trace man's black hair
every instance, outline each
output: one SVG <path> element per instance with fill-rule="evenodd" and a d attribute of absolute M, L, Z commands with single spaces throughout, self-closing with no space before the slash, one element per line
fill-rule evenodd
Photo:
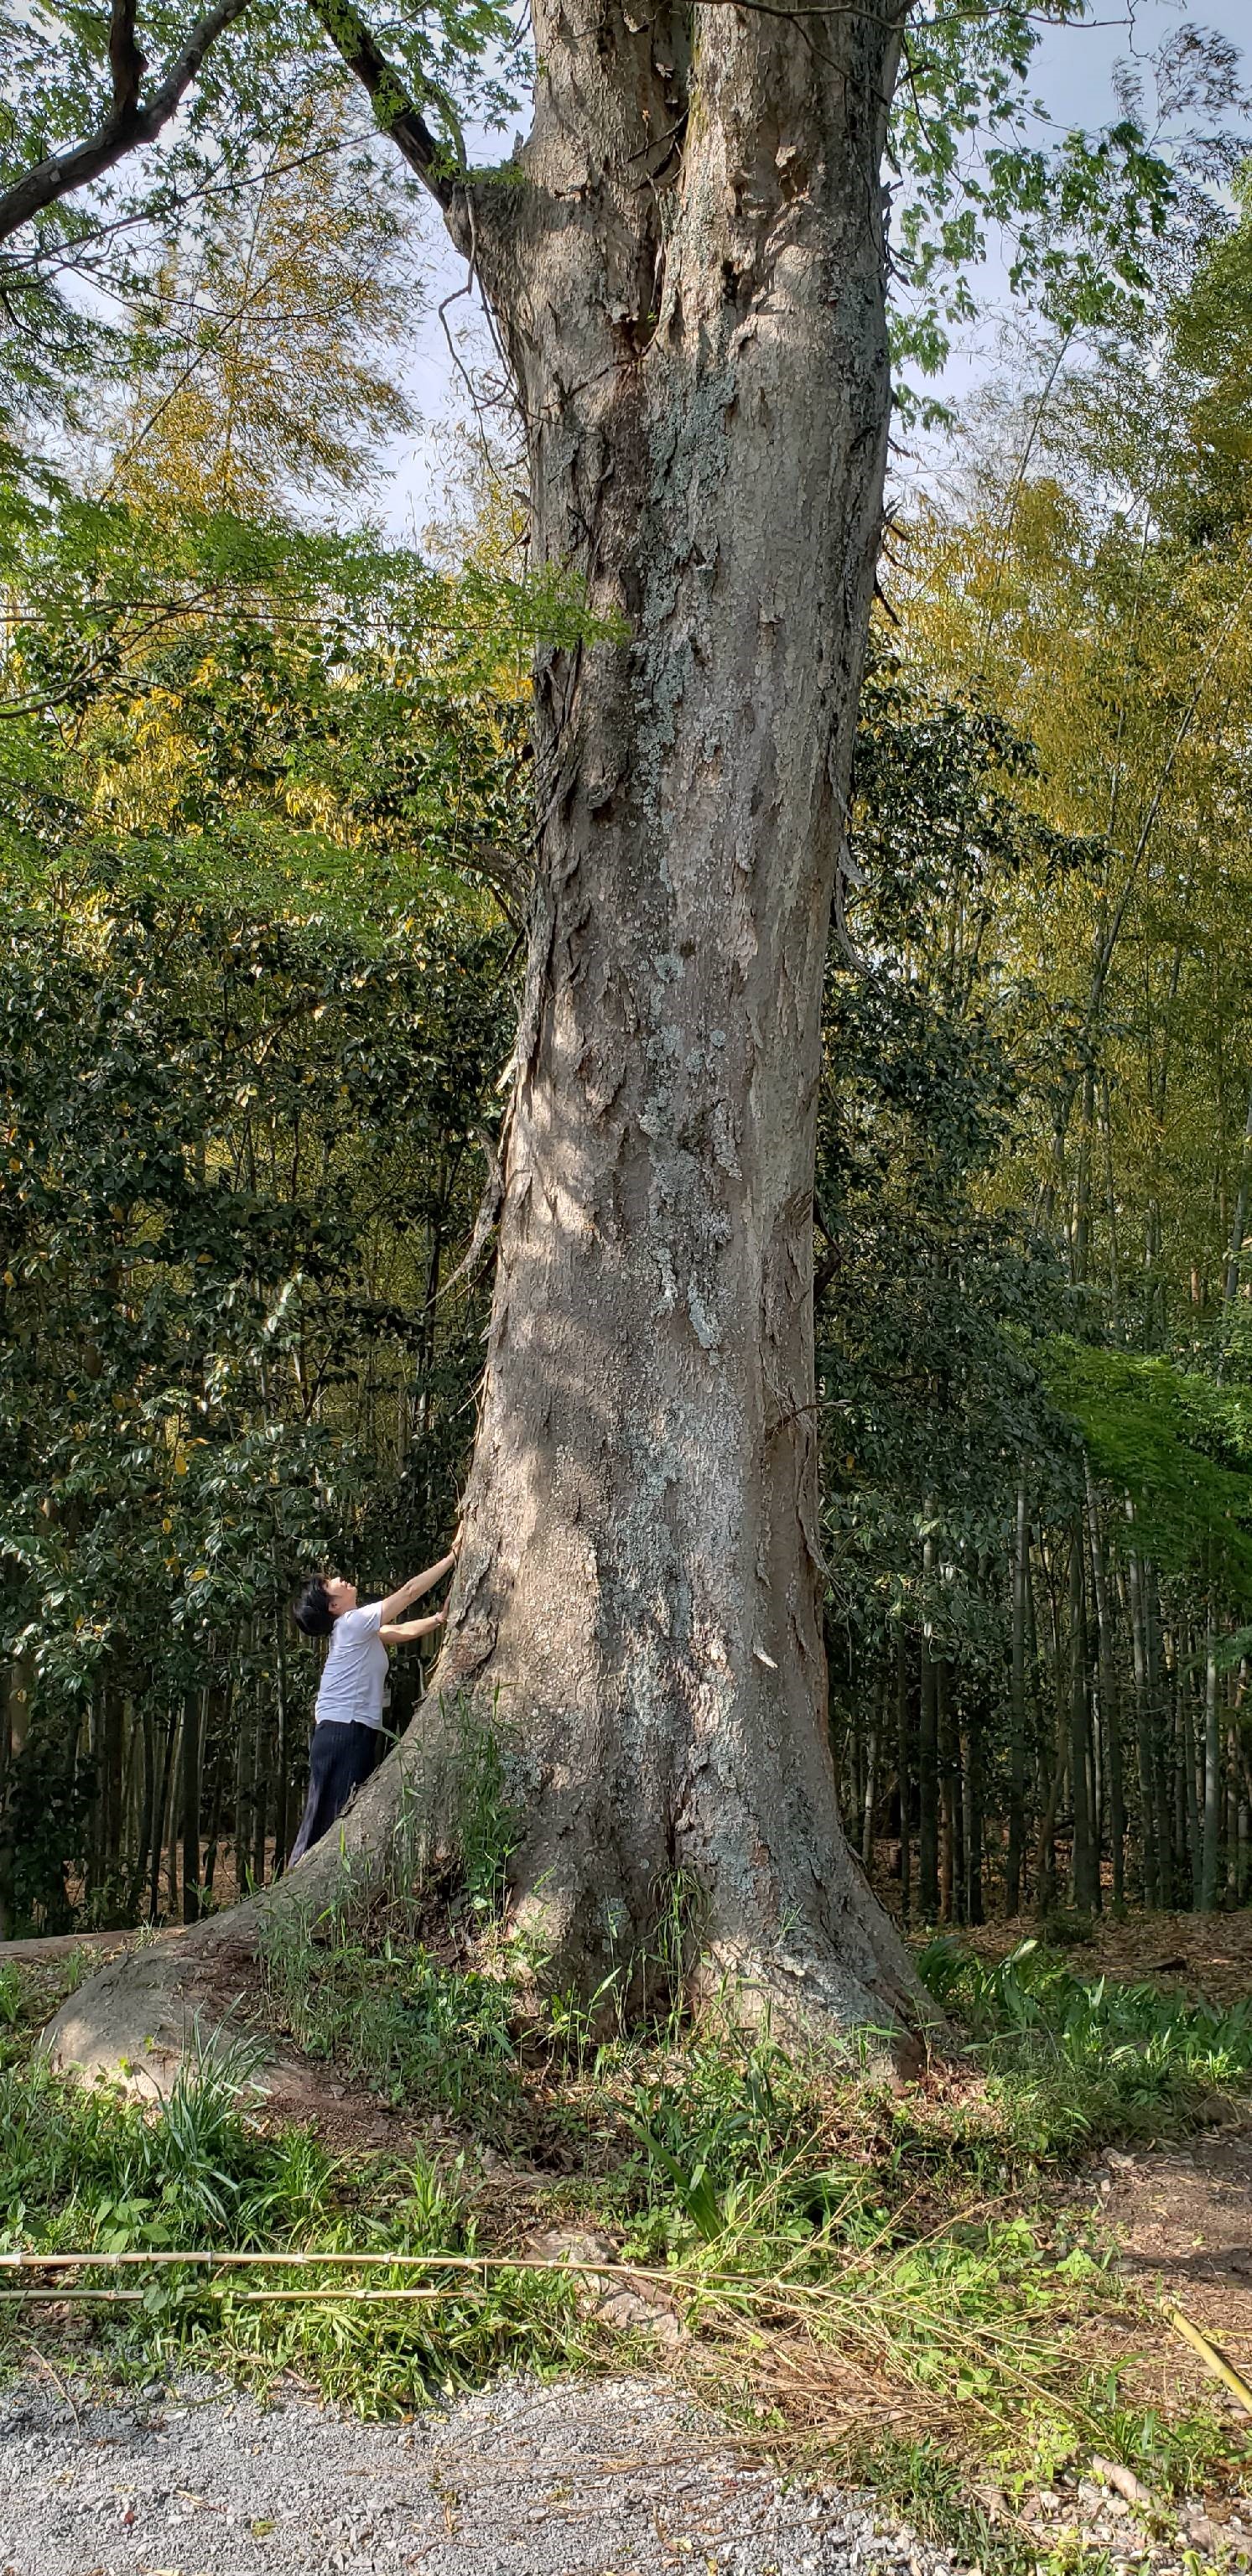
<path fill-rule="evenodd" d="M 319 1575 L 309 1579 L 294 1606 L 293 1613 L 296 1625 L 309 1637 L 325 1636 L 332 1631 L 333 1619 L 324 1578 Z"/>

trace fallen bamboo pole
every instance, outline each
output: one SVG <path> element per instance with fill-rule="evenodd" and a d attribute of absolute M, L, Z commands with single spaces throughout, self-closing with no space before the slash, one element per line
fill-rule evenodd
<path fill-rule="evenodd" d="M 309 2271 L 323 2266 L 394 2269 L 416 2267 L 427 2272 L 477 2275 L 485 2292 L 490 2274 L 506 2272 L 659 2286 L 671 2300 L 684 2294 L 709 2315 L 739 2319 L 742 2305 L 791 2316 L 807 2326 L 854 2309 L 862 2325 L 871 2329 L 874 2318 L 864 2316 L 857 2295 L 857 2263 L 845 2277 L 832 2283 L 789 2284 L 784 2276 L 768 2286 L 736 2272 L 690 2272 L 618 2262 L 610 2258 L 492 2254 L 469 2255 L 359 2251 L 311 2252 L 153 2248 L 105 2252 L 0 2251 L 0 2271 L 62 2271 L 85 2267 L 108 2270 L 133 2266 L 154 2270 L 182 2265 L 221 2268 L 288 2266 Z M 68 2301 L 105 2296 L 67 2283 L 61 2290 L 0 2292 L 7 2302 L 40 2296 Z M 954 2341 L 951 2324 L 935 2319 L 940 2342 Z M 330 2284 L 311 2295 L 326 2300 Z M 452 2284 L 430 2296 L 451 2296 Z"/>
<path fill-rule="evenodd" d="M 1166 2311 L 1169 2323 L 1197 2354 L 1211 2374 L 1221 2381 L 1243 2410 L 1252 2416 L 1252 2385 L 1225 2357 L 1216 2345 L 1178 2309 L 1170 2309 Z"/>
<path fill-rule="evenodd" d="M 499 2269 L 584 2275 L 617 2275 L 624 2279 L 648 2279 L 671 2283 L 682 2276 L 604 2260 L 580 2261 L 519 2255 L 450 2256 L 412 2253 L 338 2252 L 331 2253 L 154 2251 L 130 2250 L 121 2253 L 25 2254 L 0 2253 L 0 2270 L 58 2270 L 87 2267 L 102 2269 L 129 2266 L 150 2268 L 195 2265 L 223 2268 L 262 2266 L 312 2268 L 323 2266 L 430 2269 L 481 2273 Z"/>
<path fill-rule="evenodd" d="M 456 2255 L 423 2253 L 246 2251 L 130 2249 L 117 2252 L 0 2252 L 0 2271 L 141 2266 L 147 2268 L 194 2265 L 221 2267 L 265 2266 L 307 2268 L 327 2266 L 395 2268 L 404 2267 L 484 2273 L 491 2269 L 653 2281 L 661 2285 L 701 2287 L 718 2282 L 743 2282 L 741 2274 L 693 2274 L 617 2262 L 610 2258 L 580 2260 L 515 2254 Z"/>
<path fill-rule="evenodd" d="M 326 2285 L 323 2289 L 292 2288 L 240 2293 L 238 2304 L 309 2302 L 351 2305 L 403 2302 L 437 2301 L 449 2295 L 438 2289 L 414 2287 L 377 2291 L 357 2290 Z M 58 2289 L 37 2288 L 0 2291 L 0 2301 L 22 2304 L 31 2302 L 127 2304 L 142 2304 L 146 2293 L 136 2290 L 112 2289 L 82 2289 L 72 2285 Z"/>
<path fill-rule="evenodd" d="M 481 2269 L 487 2263 L 552 2268 L 558 2264 L 567 2269 L 606 2269 L 612 2266 L 564 2264 L 560 2258 L 363 2251 L 327 2251 L 321 2252 L 154 2248 L 111 2251 L 52 2252 L 0 2251 L 0 2269 L 23 2268 L 57 2269 L 78 2266 L 105 2267 L 139 2265 L 151 2267 L 181 2264 L 291 2266 L 315 2264 L 365 2266 L 423 2265 L 432 2267 Z"/>

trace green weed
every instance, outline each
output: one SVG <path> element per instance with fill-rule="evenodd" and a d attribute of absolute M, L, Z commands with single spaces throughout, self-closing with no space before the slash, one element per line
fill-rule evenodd
<path fill-rule="evenodd" d="M 100 1962 L 85 1945 L 53 1961 L 34 1964 L 7 1959 L 0 1961 L 0 2068 L 22 2062 L 34 2046 L 41 2028 L 63 2000 L 97 1970 Z"/>
<path fill-rule="evenodd" d="M 637 2150 L 628 2174 L 642 2203 L 633 2241 L 680 2257 L 694 2236 L 710 2247 L 747 2232 L 750 2239 L 809 2237 L 837 2211 L 842 2230 L 851 2239 L 867 2205 L 867 2176 L 845 2159 L 831 2163 L 825 2138 L 826 2108 L 820 2089 L 820 2060 L 791 2055 L 766 2034 L 746 2036 L 727 2020 L 693 2034 L 652 2081 L 637 2073 L 625 2102 L 625 2122 Z"/>
<path fill-rule="evenodd" d="M 1166 1994 L 1151 1985 L 1078 1978 L 1057 1955 L 1029 1939 L 994 1967 L 980 1961 L 952 1937 L 932 1942 L 919 1954 L 919 1970 L 936 2001 L 965 2031 L 991 2081 L 992 2098 L 1002 2102 L 1018 2152 L 1040 2162 L 1071 2156 L 1094 2142 L 1122 2135 L 1150 2136 L 1195 2120 L 1219 2097 L 1247 2085 L 1252 2076 L 1252 2001 L 1223 2009 Z"/>
<path fill-rule="evenodd" d="M 462 1716 L 453 1827 L 460 1879 L 460 1904 L 479 1925 L 498 1918 L 506 1895 L 508 1863 L 516 1847 L 520 1826 L 512 1785 L 515 1760 L 511 1738 L 500 1722 L 497 1710 L 489 1727 L 474 1723 L 469 1713 Z"/>
<path fill-rule="evenodd" d="M 425 2276 L 414 2256 L 475 2253 L 477 2229 L 459 2177 L 419 2156 L 402 2169 L 373 2158 L 347 2169 L 305 2131 L 263 2136 L 231 2091 L 241 2066 L 222 2049 L 208 2050 L 156 2110 L 64 2082 L 40 2060 L 0 2075 L 0 2250 L 167 2254 L 200 2248 L 297 2252 L 302 2261 L 279 2272 L 220 2277 L 190 2263 L 131 2267 L 106 2279 L 142 2296 L 86 2309 L 106 2356 L 148 2368 L 226 2361 L 268 2379 L 287 2367 L 371 2415 L 411 2407 L 430 2393 L 463 2387 L 508 2364 L 547 2368 L 588 2355 L 593 2338 L 579 2319 L 569 2278 L 502 2271 Z M 403 2267 L 319 2268 L 318 2256 L 349 2253 L 405 2256 Z M 20 2353 L 19 2308 L 5 2304 L 0 2337 Z M 383 2303 L 376 2293 L 417 2287 L 436 2295 Z M 301 2297 L 273 2298 L 273 2284 Z"/>
<path fill-rule="evenodd" d="M 482 1725 L 467 1708 L 461 1714 L 450 1800 L 452 1848 L 440 1859 L 438 1886 L 421 1816 L 403 1800 L 396 1830 L 395 1898 L 358 1903 L 351 1869 L 345 1862 L 341 1887 L 314 1921 L 285 1906 L 273 1910 L 262 1935 L 261 1956 L 271 2016 L 306 2054 L 375 2089 L 396 2105 L 443 2109 L 476 2121 L 488 2136 L 496 2132 L 518 2099 L 518 2062 L 511 2026 L 513 1999 L 507 1983 L 473 1965 L 471 1952 L 501 1911 L 517 1826 L 509 1787 L 511 1758 L 503 1729 Z M 449 1956 L 437 1956 L 420 1936 L 422 1922 L 435 1910 Z"/>
<path fill-rule="evenodd" d="M 300 2048 L 313 2059 L 332 2062 L 350 2079 L 366 2082 L 392 2102 L 445 2109 L 494 2131 L 515 2103 L 518 2089 L 517 2053 L 511 2031 L 512 1997 L 505 1986 L 473 1969 L 440 1964 L 423 1945 L 385 1931 L 373 1942 L 331 1931 L 318 1940 L 290 1918 L 279 1917 L 266 1934 L 264 1966 L 271 2011 Z"/>
<path fill-rule="evenodd" d="M 239 2050 L 219 2048 L 188 2062 L 155 2118 L 107 2088 L 81 2088 L 63 2083 L 38 2056 L 25 2068 L 0 2072 L 0 2243 L 21 2245 L 31 2224 L 39 2230 L 38 2242 L 119 2252 L 202 2240 L 205 2235 L 238 2229 L 261 2148 L 239 2109 L 238 2094 L 251 2065 Z"/>

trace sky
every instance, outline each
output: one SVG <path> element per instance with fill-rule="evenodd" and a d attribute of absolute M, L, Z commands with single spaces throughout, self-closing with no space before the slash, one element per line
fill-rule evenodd
<path fill-rule="evenodd" d="M 1195 9 L 1173 0 L 1089 0 L 1090 20 L 1082 26 L 1046 29 L 1036 55 L 1031 88 L 1047 112 L 1048 123 L 1033 129 L 1041 141 L 1050 132 L 1057 138 L 1077 126 L 1096 130 L 1121 114 L 1115 83 L 1117 65 L 1142 66 L 1148 108 L 1154 100 L 1149 58 L 1164 39 L 1184 25 L 1211 28 L 1252 53 L 1252 7 L 1247 0 L 1207 0 Z M 955 399 L 982 380 L 993 363 L 997 336 L 1011 305 L 1002 263 L 991 261 L 978 297 L 987 299 L 985 320 L 954 353 L 943 387 Z"/>
<path fill-rule="evenodd" d="M 449 427 L 468 418 L 468 397 L 457 355 L 472 367 L 485 346 L 473 299 L 461 296 L 440 315 L 438 305 L 464 285 L 465 269 L 432 216 L 430 302 L 415 328 L 406 375 L 407 389 L 420 420 L 416 434 L 397 444 L 389 459 L 389 479 L 381 501 L 386 524 L 397 537 L 420 545 L 425 526 L 444 512 Z M 1035 57 L 1031 91 L 1042 103 L 1047 122 L 1037 129 L 1042 140 L 1050 127 L 1058 136 L 1078 125 L 1096 129 L 1119 114 L 1113 72 L 1118 61 L 1145 61 L 1157 45 L 1180 25 L 1191 23 L 1216 29 L 1246 49 L 1252 78 L 1252 8 L 1247 0 L 1205 0 L 1195 9 L 1171 0 L 1089 0 L 1090 17 L 1085 25 L 1045 29 Z M 981 320 L 954 351 L 938 389 L 957 406 L 994 372 L 1002 331 L 1012 309 L 1003 261 L 994 254 L 975 282 Z M 499 138 L 480 140 L 484 158 L 501 150 Z"/>

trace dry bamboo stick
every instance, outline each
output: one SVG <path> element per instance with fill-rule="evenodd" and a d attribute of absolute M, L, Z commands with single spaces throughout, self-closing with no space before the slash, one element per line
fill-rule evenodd
<path fill-rule="evenodd" d="M 774 2311 L 811 2319 L 815 2311 L 854 2312 L 866 2323 L 857 2285 L 858 2264 L 851 2267 L 851 2277 L 831 2283 L 796 2284 L 755 2282 L 736 2272 L 687 2271 L 616 2262 L 609 2258 L 585 2260 L 517 2254 L 458 2255 L 363 2251 L 359 2252 L 217 2251 L 206 2249 L 129 2249 L 118 2252 L 0 2252 L 0 2270 L 40 2270 L 132 2266 L 156 2269 L 183 2264 L 230 2268 L 259 2266 L 315 2269 L 321 2266 L 404 2268 L 479 2274 L 485 2287 L 489 2272 L 506 2271 L 656 2284 L 668 2292 L 686 2291 L 715 2310 L 735 2312 L 744 2296 L 755 2306 L 763 2300 Z M 947 2320 L 933 2319 L 932 2324 L 941 2335 L 952 2332 Z"/>
<path fill-rule="evenodd" d="M 691 2273 L 617 2262 L 609 2258 L 582 2260 L 514 2254 L 461 2255 L 393 2252 L 279 2252 L 152 2249 L 148 2251 L 130 2249 L 118 2252 L 0 2252 L 0 2270 L 42 2270 L 87 2267 L 110 2269 L 121 2266 L 166 2267 L 175 2265 L 316 2267 L 324 2265 L 389 2268 L 418 2266 L 425 2269 L 479 2272 L 501 2269 L 653 2281 L 662 2285 L 704 2287 L 714 2283 L 743 2284 L 743 2275 L 731 2273 Z"/>
<path fill-rule="evenodd" d="M 327 2266 L 430 2269 L 484 2273 L 489 2270 L 515 2270 L 582 2275 L 619 2275 L 625 2280 L 650 2279 L 671 2284 L 682 2275 L 612 2262 L 518 2255 L 451 2256 L 413 2253 L 333 2252 L 324 2253 L 179 2251 L 156 2249 L 105 2253 L 63 2253 L 53 2254 L 0 2252 L 0 2270 L 59 2270 L 87 2267 L 102 2269 L 129 2266 L 150 2268 L 194 2265 L 231 2268 L 259 2266 L 305 2268 Z"/>
<path fill-rule="evenodd" d="M 485 2261 L 521 2261 L 528 2258 L 434 2256 L 427 2254 L 335 2251 L 315 2252 L 153 2248 L 110 2251 L 57 2252 L 0 2251 L 0 2269 L 57 2269 L 73 2267 L 164 2266 L 180 2264 L 294 2266 L 317 2264 L 368 2266 L 391 2266 L 403 2264 L 450 2265 L 480 2269 Z"/>
<path fill-rule="evenodd" d="M 439 2289 L 412 2287 L 372 2292 L 328 2285 L 320 2289 L 296 2288 L 240 2293 L 239 2304 L 300 2301 L 363 2304 L 387 2302 L 437 2301 L 450 2294 Z M 145 2292 L 116 2289 L 82 2289 L 69 2284 L 63 2288 L 0 2289 L 1 2301 L 23 2305 L 30 2302 L 79 2303 L 85 2302 L 142 2304 Z"/>
<path fill-rule="evenodd" d="M 308 2270 L 325 2266 L 390 2269 L 415 2267 L 430 2272 L 478 2274 L 484 2288 L 492 2271 L 656 2284 L 670 2294 L 686 2292 L 713 2315 L 738 2318 L 743 2303 L 812 2324 L 817 2317 L 853 2313 L 864 2331 L 875 2323 L 858 2292 L 859 2264 L 851 2267 L 850 2276 L 832 2283 L 762 2284 L 733 2272 L 692 2272 L 616 2262 L 609 2258 L 583 2260 L 515 2254 L 456 2255 L 366 2251 L 309 2252 L 162 2248 L 114 2252 L 0 2252 L 0 2270 L 46 2271 L 131 2266 L 153 2269 L 195 2265 L 225 2269 L 286 2266 Z M 940 2340 L 960 2346 L 962 2339 L 946 2318 L 930 2320 Z M 100 2295 L 67 2287 L 44 2295 L 66 2299 Z M 325 2300 L 329 2286 L 309 2295 Z"/>
<path fill-rule="evenodd" d="M 1252 2416 L 1252 2386 L 1200 2329 L 1195 2326 L 1179 2309 L 1166 2310 L 1169 2323 L 1198 2355 L 1208 2370 L 1223 2383 L 1245 2412 Z"/>

